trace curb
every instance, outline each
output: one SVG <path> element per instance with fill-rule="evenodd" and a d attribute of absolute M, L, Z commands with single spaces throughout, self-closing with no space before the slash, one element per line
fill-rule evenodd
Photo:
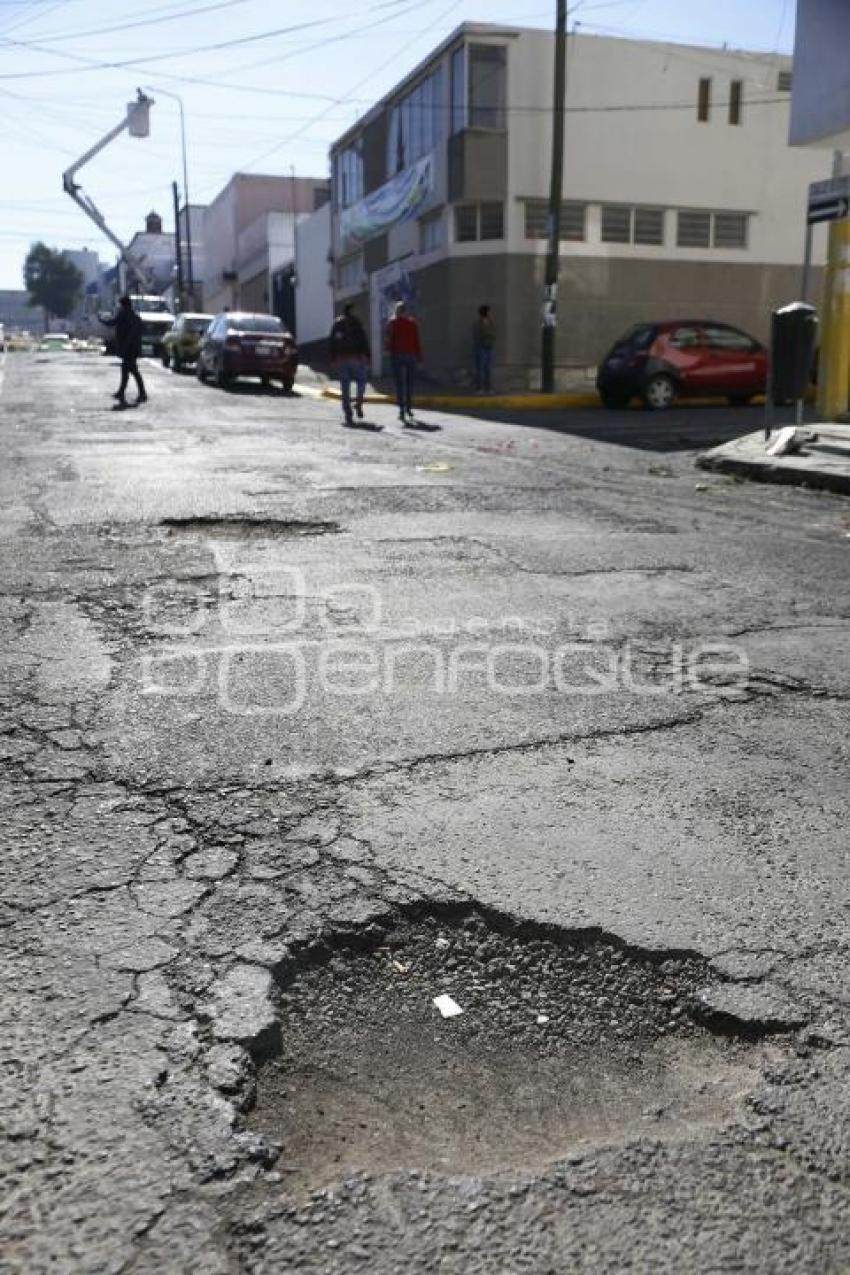
<path fill-rule="evenodd" d="M 703 455 L 696 459 L 695 465 L 705 471 L 723 473 L 757 482 L 789 485 L 833 492 L 837 494 L 850 495 L 850 473 L 832 472 L 813 468 L 805 469 L 797 465 L 752 461 L 729 457 L 711 457 Z"/>
<path fill-rule="evenodd" d="M 557 410 L 601 407 L 601 401 L 594 391 L 550 394 L 535 393 L 508 395 L 460 395 L 416 394 L 416 405 L 424 409 L 439 410 L 461 409 L 466 410 Z M 394 405 L 395 401 L 391 396 L 374 392 L 366 394 L 364 401 L 368 403 Z M 339 401 L 341 394 L 336 387 L 326 386 L 319 393 L 320 397 Z"/>

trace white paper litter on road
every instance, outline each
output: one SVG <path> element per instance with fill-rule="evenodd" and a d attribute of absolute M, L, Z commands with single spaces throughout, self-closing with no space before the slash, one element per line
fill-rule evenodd
<path fill-rule="evenodd" d="M 444 1018 L 450 1018 L 459 1015 L 463 1012 L 460 1006 L 447 994 L 443 994 L 433 999 L 433 1004 L 439 1011 Z"/>

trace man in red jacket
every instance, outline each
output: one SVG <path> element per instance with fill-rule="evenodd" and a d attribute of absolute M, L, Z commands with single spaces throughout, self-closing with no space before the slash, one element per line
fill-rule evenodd
<path fill-rule="evenodd" d="M 399 417 L 405 427 L 413 427 L 412 396 L 416 366 L 423 360 L 418 321 L 407 310 L 404 301 L 398 301 L 395 306 L 393 318 L 387 324 L 386 347 L 390 356 L 395 380 Z"/>

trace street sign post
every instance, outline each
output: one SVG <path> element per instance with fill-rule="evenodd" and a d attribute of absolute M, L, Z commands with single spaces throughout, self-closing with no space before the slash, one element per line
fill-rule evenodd
<path fill-rule="evenodd" d="M 850 176 L 840 176 L 830 179 L 811 183 L 809 187 L 807 211 L 807 224 L 812 225 L 847 218 L 850 214 Z"/>

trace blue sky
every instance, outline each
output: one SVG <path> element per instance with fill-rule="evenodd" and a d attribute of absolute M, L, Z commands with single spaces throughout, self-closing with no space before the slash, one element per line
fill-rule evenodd
<path fill-rule="evenodd" d="M 120 119 L 138 84 L 181 94 L 187 121 L 190 193 L 194 202 L 207 202 L 235 170 L 325 175 L 329 143 L 460 22 L 476 20 L 545 27 L 553 23 L 554 0 L 364 0 L 359 7 L 337 0 L 161 0 L 0 0 L 0 287 L 21 287 L 21 264 L 30 241 L 40 238 L 57 247 L 97 249 L 103 259 L 114 260 L 113 249 L 61 191 L 61 171 Z M 573 0 L 570 25 L 586 32 L 775 51 L 791 51 L 795 0 Z M 178 111 L 175 101 L 161 93 L 152 112 L 152 135 L 143 141 L 122 137 L 83 171 L 81 182 L 120 235 L 128 237 L 153 207 L 171 224 L 171 181 L 180 178 Z M 623 87 L 611 86 L 611 101 L 623 101 Z"/>

